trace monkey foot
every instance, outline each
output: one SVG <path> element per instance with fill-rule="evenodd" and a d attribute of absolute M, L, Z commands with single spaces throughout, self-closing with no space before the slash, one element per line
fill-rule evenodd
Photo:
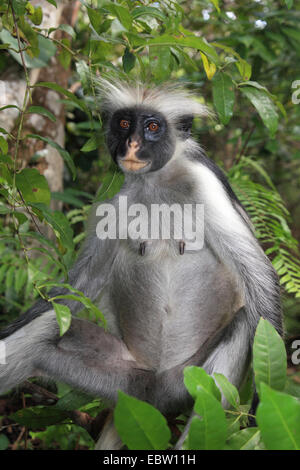
<path fill-rule="evenodd" d="M 184 241 L 180 241 L 179 244 L 179 251 L 180 255 L 183 255 L 185 250 L 185 243 Z"/>
<path fill-rule="evenodd" d="M 141 257 L 142 255 L 143 257 L 145 253 L 146 243 L 146 242 L 142 242 L 141 244 L 140 242 L 140 247 L 139 249 Z"/>

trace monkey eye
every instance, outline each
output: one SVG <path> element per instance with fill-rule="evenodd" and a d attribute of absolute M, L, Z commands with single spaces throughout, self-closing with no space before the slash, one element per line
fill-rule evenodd
<path fill-rule="evenodd" d="M 154 122 L 150 122 L 148 126 L 148 129 L 152 132 L 157 132 L 159 128 L 159 127 L 158 123 Z"/>
<path fill-rule="evenodd" d="M 120 122 L 120 127 L 122 127 L 124 129 L 128 129 L 130 126 L 130 122 L 128 120 L 122 119 Z"/>

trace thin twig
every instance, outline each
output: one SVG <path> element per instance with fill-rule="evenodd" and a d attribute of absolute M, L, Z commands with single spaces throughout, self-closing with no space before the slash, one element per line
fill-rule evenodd
<path fill-rule="evenodd" d="M 235 159 L 234 164 L 238 164 L 241 158 L 245 153 L 247 147 L 249 143 L 251 137 L 256 127 L 256 124 L 254 123 L 251 128 L 246 139 L 242 148 L 237 158 Z"/>

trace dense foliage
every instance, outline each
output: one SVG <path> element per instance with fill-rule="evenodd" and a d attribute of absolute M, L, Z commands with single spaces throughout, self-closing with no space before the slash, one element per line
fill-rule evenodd
<path fill-rule="evenodd" d="M 1 324 L 6 324 L 28 308 L 39 295 L 48 300 L 55 308 L 62 335 L 70 325 L 70 309 L 48 296 L 49 288 L 63 278 L 68 287 L 67 271 L 75 258 L 84 235 L 84 225 L 91 202 L 111 197 L 122 186 L 122 176 L 111 162 L 105 149 L 95 78 L 98 74 L 156 83 L 177 80 L 196 93 L 216 115 L 204 122 L 196 119 L 193 132 L 211 157 L 226 171 L 233 188 L 252 218 L 256 233 L 279 274 L 283 292 L 287 335 L 294 336 L 300 332 L 299 302 L 300 294 L 300 267 L 298 247 L 300 236 L 299 208 L 300 144 L 299 138 L 300 98 L 300 38 L 299 25 L 300 5 L 291 0 L 281 1 L 258 0 L 253 2 L 208 0 L 178 1 L 81 1 L 76 25 L 63 24 L 45 29 L 41 27 L 44 9 L 24 0 L 11 0 L 0 3 L 0 85 L 7 69 L 12 66 L 26 79 L 21 107 L 13 102 L 2 105 L 0 96 L 0 114 L 9 108 L 16 109 L 18 118 L 12 131 L 0 127 L 0 225 L 0 286 Z M 220 374 L 214 378 L 228 401 L 228 410 L 224 411 L 220 403 L 220 390 L 202 368 L 193 367 L 185 369 L 185 385 L 195 400 L 195 410 L 200 417 L 194 417 L 185 448 L 193 449 L 300 449 L 300 405 L 299 374 L 289 358 L 288 378 L 286 374 L 287 362 L 284 344 L 270 325 L 261 319 L 255 340 L 253 367 L 261 401 L 257 416 L 257 427 L 248 428 L 252 377 L 240 393 Z M 10 396 L 0 409 L 1 416 L 12 411 L 9 418 L 3 416 L 0 428 L 0 447 L 57 448 L 67 449 L 93 447 L 92 423 L 107 405 L 73 391 L 61 384 L 43 392 L 33 383 L 23 390 L 22 397 Z M 131 449 L 166 449 L 174 444 L 187 417 L 182 416 L 170 423 L 152 407 L 120 392 L 114 420 L 124 443 Z M 26 116 L 32 114 L 55 123 L 58 117 L 46 107 L 33 104 L 32 95 L 38 87 L 58 92 L 65 107 L 66 143 L 64 147 L 47 135 L 25 131 Z M 51 191 L 39 163 L 43 160 L 42 151 L 37 151 L 24 162 L 23 153 L 36 140 L 57 150 L 65 162 L 64 191 Z M 64 69 L 70 71 L 68 89 L 54 81 L 31 82 L 31 70 L 48 68 L 55 56 Z M 80 292 L 72 289 L 72 298 L 83 304 L 82 315 L 105 326 L 105 319 L 96 306 Z M 17 423 L 18 434 L 7 432 L 11 423 Z M 38 390 L 44 396 L 40 406 L 34 397 Z M 52 201 L 58 202 L 63 210 L 53 210 Z M 61 3 L 48 0 L 54 9 Z"/>

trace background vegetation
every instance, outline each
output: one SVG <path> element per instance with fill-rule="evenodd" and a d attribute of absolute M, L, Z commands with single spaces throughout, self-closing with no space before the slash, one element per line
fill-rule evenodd
<path fill-rule="evenodd" d="M 215 377 L 231 407 L 225 413 L 220 404 L 220 393 L 213 380 L 200 368 L 186 369 L 185 384 L 195 400 L 195 410 L 202 418 L 195 417 L 186 447 L 192 449 L 300 449 L 300 377 L 289 347 L 300 333 L 300 267 L 298 247 L 300 236 L 300 131 L 300 34 L 299 30 L 300 4 L 292 0 L 278 1 L 258 0 L 249 2 L 225 0 L 159 1 L 49 1 L 4 0 L 0 7 L 0 228 L 0 323 L 4 325 L 22 313 L 41 295 L 54 305 L 62 332 L 69 326 L 70 312 L 47 294 L 51 285 L 66 276 L 84 236 L 83 230 L 89 206 L 94 199 L 102 200 L 115 194 L 122 184 L 122 176 L 110 161 L 105 146 L 93 75 L 103 74 L 158 83 L 176 79 L 194 92 L 215 112 L 215 119 L 195 120 L 194 135 L 208 153 L 226 172 L 235 191 L 252 217 L 257 235 L 271 259 L 281 278 L 288 356 L 277 333 L 264 320 L 260 324 L 254 350 L 255 379 L 261 399 L 255 428 L 248 427 L 251 378 L 241 394 L 221 376 Z M 0 399 L 0 448 L 76 449 L 91 448 L 107 414 L 107 404 L 80 394 L 60 383 L 46 387 L 34 381 Z M 120 393 L 114 421 L 124 442 L 131 449 L 166 449 L 176 442 L 186 418 L 182 416 L 167 420 L 149 405 Z M 81 314 L 102 325 L 105 321 L 97 308 L 79 292 L 72 293 L 84 308 Z"/>

